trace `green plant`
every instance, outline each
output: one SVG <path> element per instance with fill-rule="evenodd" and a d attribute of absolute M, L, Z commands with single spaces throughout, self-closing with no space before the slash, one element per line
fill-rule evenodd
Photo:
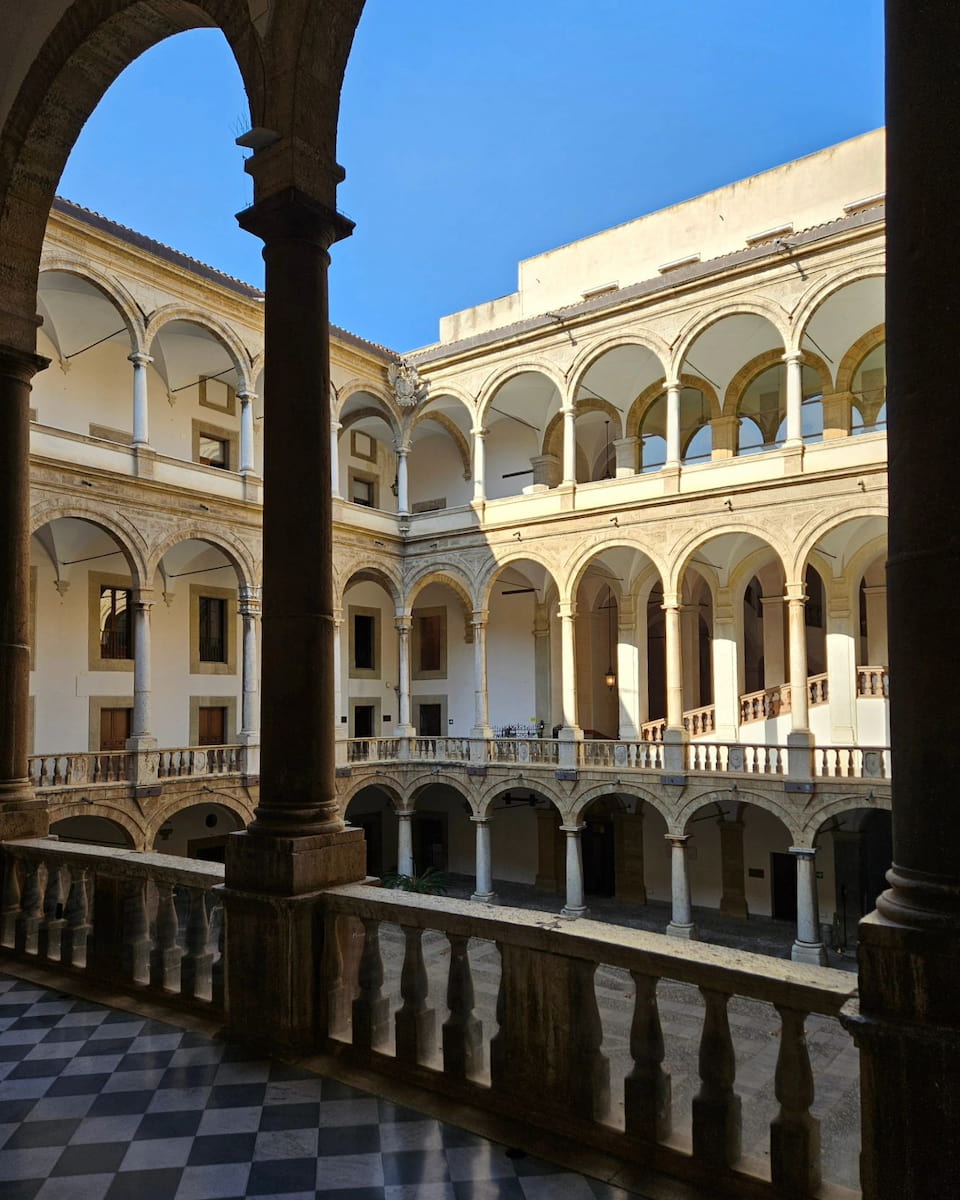
<path fill-rule="evenodd" d="M 385 874 L 381 880 L 381 887 L 425 894 L 446 895 L 451 881 L 445 873 L 434 867 L 428 867 L 418 875 L 409 875 L 396 872 Z"/>

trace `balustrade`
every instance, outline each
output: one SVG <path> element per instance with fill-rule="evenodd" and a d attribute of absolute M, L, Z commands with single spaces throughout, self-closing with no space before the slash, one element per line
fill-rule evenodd
<path fill-rule="evenodd" d="M 809 676 L 807 682 L 809 706 L 814 706 L 827 703 L 829 699 L 828 686 L 828 675 L 825 673 L 813 676 Z"/>
<path fill-rule="evenodd" d="M 462 737 L 430 737 L 418 736 L 410 740 L 410 757 L 414 759 L 448 762 L 470 762 L 470 739 Z"/>
<path fill-rule="evenodd" d="M 500 907 L 492 918 L 468 902 L 347 885 L 323 894 L 328 942 L 348 925 L 363 927 L 363 949 L 350 974 L 349 955 L 324 952 L 326 992 L 353 994 L 352 1019 L 340 1024 L 329 1010 L 325 1048 L 345 1058 L 498 1114 L 571 1137 L 583 1143 L 700 1183 L 723 1181 L 720 1191 L 762 1197 L 818 1195 L 822 1171 L 814 1073 L 806 1045 L 805 1026 L 812 1013 L 846 1041 L 833 1021 L 856 987 L 856 978 L 845 973 L 694 944 L 679 945 L 656 935 L 584 920 L 562 926 L 550 915 Z M 769 1168 L 763 1169 L 756 1146 L 742 1157 L 741 1098 L 737 1091 L 738 1054 L 749 1041 L 735 1039 L 730 1012 L 733 1004 L 765 1008 L 780 1027 L 779 1053 L 771 1081 L 779 1109 L 768 1127 Z M 664 1061 L 684 1070 L 661 1021 L 658 993 L 663 987 L 695 989 L 704 1003 L 699 1045 L 699 1091 L 674 1113 L 673 1083 Z M 622 1034 L 612 1011 L 600 1007 L 594 978 L 601 970 L 605 988 L 622 979 L 633 995 L 628 1059 L 620 1049 Z M 473 975 L 479 955 L 499 970 L 495 1012 L 482 1021 L 475 1010 Z M 433 1007 L 445 996 L 449 1016 L 438 1029 Z M 841 1182 L 849 1185 L 856 1155 L 852 1145 Z M 392 1040 L 387 1018 L 399 999 Z M 489 1082 L 481 1073 L 488 1056 Z M 686 1082 L 677 1095 L 689 1096 Z"/>
<path fill-rule="evenodd" d="M 818 746 L 813 749 L 813 772 L 816 777 L 845 777 L 890 780 L 890 749 L 885 747 Z"/>
<path fill-rule="evenodd" d="M 398 760 L 402 738 L 379 738 L 373 737 L 349 739 L 347 743 L 347 762 L 352 763 L 360 763 L 393 761 Z"/>
<path fill-rule="evenodd" d="M 243 766 L 243 747 L 239 745 L 224 745 L 220 746 L 192 747 L 159 751 L 158 776 L 160 780 L 171 778 L 241 773 Z"/>
<path fill-rule="evenodd" d="M 772 775 L 785 773 L 787 768 L 787 748 L 782 746 L 758 744 L 724 743 L 689 743 L 686 748 L 687 770 L 723 773 L 738 773 Z"/>
<path fill-rule="evenodd" d="M 649 769 L 663 769 L 663 742 L 649 741 L 639 741 L 585 740 L 580 745 L 580 764 L 585 767 Z"/>
<path fill-rule="evenodd" d="M 857 697 L 889 699 L 889 680 L 887 667 L 858 666 L 856 670 L 857 676 Z"/>
<path fill-rule="evenodd" d="M 701 736 L 713 732 L 715 727 L 715 709 L 713 704 L 683 713 L 683 721 L 684 729 L 693 737 Z"/>
<path fill-rule="evenodd" d="M 742 695 L 740 699 L 740 724 L 766 719 L 771 719 L 791 711 L 791 693 L 789 684 L 781 684 L 759 691 Z"/>
<path fill-rule="evenodd" d="M 559 760 L 559 741 L 554 739 L 528 738 L 515 738 L 499 737 L 487 742 L 490 763 L 529 763 L 556 764 Z"/>
<path fill-rule="evenodd" d="M 159 993 L 191 1004 L 197 1002 L 220 1009 L 223 1003 L 222 974 L 215 968 L 221 957 L 220 897 L 212 890 L 223 880 L 223 866 L 157 854 L 143 855 L 97 847 L 64 845 L 53 839 L 30 839 L 3 845 L 3 901 L 0 916 L 0 947 L 37 964 L 50 963 L 104 983 Z"/>

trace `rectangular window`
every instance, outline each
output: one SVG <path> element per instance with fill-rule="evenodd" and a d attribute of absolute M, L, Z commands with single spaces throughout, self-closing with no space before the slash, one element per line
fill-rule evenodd
<path fill-rule="evenodd" d="M 133 633 L 131 615 L 131 589 L 111 586 L 101 586 L 99 623 L 100 641 L 100 657 L 105 660 L 128 659 L 133 658 Z"/>
<path fill-rule="evenodd" d="M 201 706 L 198 710 L 198 746 L 217 746 L 226 744 L 226 708 L 222 706 Z"/>
<path fill-rule="evenodd" d="M 201 464 L 225 470 L 229 470 L 229 444 L 227 440 L 203 433 L 199 434 L 197 459 Z"/>
<path fill-rule="evenodd" d="M 442 668 L 443 614 L 431 614 L 417 617 L 418 626 L 419 660 L 417 668 L 419 672 L 439 672 Z"/>
<path fill-rule="evenodd" d="M 375 619 L 373 615 L 355 613 L 353 620 L 353 665 L 356 670 L 374 670 L 376 665 L 375 644 Z"/>
<path fill-rule="evenodd" d="M 375 485 L 371 480 L 354 476 L 351 485 L 351 501 L 356 504 L 371 508 L 375 507 Z"/>
<path fill-rule="evenodd" d="M 199 600 L 199 658 L 201 662 L 227 663 L 227 612 L 225 599 L 200 595 Z"/>

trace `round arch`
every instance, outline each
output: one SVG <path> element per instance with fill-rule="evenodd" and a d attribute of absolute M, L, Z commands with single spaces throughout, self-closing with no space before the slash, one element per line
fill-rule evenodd
<path fill-rule="evenodd" d="M 557 389 L 562 403 L 566 393 L 566 381 L 562 372 L 555 364 L 545 359 L 536 359 L 506 366 L 494 372 L 482 386 L 478 394 L 476 410 L 477 425 L 482 427 L 492 400 L 501 389 L 513 379 L 528 374 L 538 374 L 550 380 Z"/>
<path fill-rule="evenodd" d="M 339 599 L 339 606 L 342 607 L 347 589 L 355 583 L 372 582 L 382 587 L 391 598 L 398 611 L 404 606 L 404 591 L 402 581 L 390 565 L 376 562 L 362 563 L 355 561 L 336 573 L 335 582 L 335 594 Z"/>
<path fill-rule="evenodd" d="M 471 807 L 472 813 L 476 814 L 475 798 L 462 778 L 446 772 L 441 771 L 435 774 L 425 774 L 408 781 L 405 786 L 406 808 L 410 811 L 416 811 L 418 803 L 425 791 L 432 786 L 443 786 L 448 788 Z"/>
<path fill-rule="evenodd" d="M 736 782 L 736 793 L 732 787 L 724 789 L 715 788 L 686 798 L 677 811 L 670 829 L 671 833 L 681 835 L 685 832 L 687 824 L 698 812 L 722 801 L 740 803 L 753 806 L 776 818 L 784 827 L 793 845 L 800 844 L 795 840 L 800 834 L 800 827 L 796 822 L 796 818 L 786 805 L 782 804 L 771 796 L 764 793 L 743 788 Z"/>
<path fill-rule="evenodd" d="M 107 821 L 120 829 L 129 841 L 131 850 L 142 851 L 148 847 L 146 826 L 137 821 L 122 805 L 104 801 L 95 801 L 84 800 L 53 805 L 50 810 L 50 820 L 51 826 L 65 820 L 77 818 L 95 818 Z"/>
<path fill-rule="evenodd" d="M 345 819 L 350 804 L 362 791 L 374 787 L 383 792 L 394 807 L 395 811 L 399 811 L 407 807 L 402 793 L 392 782 L 384 780 L 378 777 L 363 776 L 347 780 L 337 780 L 337 801 L 340 807 L 341 816 Z"/>
<path fill-rule="evenodd" d="M 776 302 L 757 296 L 740 299 L 713 310 L 706 314 L 698 313 L 686 324 L 675 340 L 670 372 L 672 378 L 677 378 L 688 353 L 698 338 L 712 326 L 728 317 L 753 315 L 764 319 L 770 323 L 786 348 L 790 330 L 790 319 L 785 309 Z"/>
<path fill-rule="evenodd" d="M 162 806 L 155 811 L 145 823 L 145 844 L 148 850 L 152 849 L 160 830 L 164 824 L 179 814 L 191 808 L 210 806 L 222 807 L 238 818 L 242 828 L 254 819 L 254 806 L 249 800 L 241 798 L 228 792 L 219 790 L 213 793 L 195 792 L 166 799 L 162 798 Z"/>
<path fill-rule="evenodd" d="M 197 524 L 183 526 L 168 534 L 152 548 L 147 564 L 149 571 L 148 579 L 152 579 L 167 552 L 177 545 L 188 540 L 197 540 L 208 544 L 224 554 L 235 571 L 240 585 L 247 588 L 256 586 L 259 578 L 257 564 L 251 555 L 248 547 L 236 535 L 223 529 L 211 530 Z"/>
<path fill-rule="evenodd" d="M 653 568 L 662 584 L 665 578 L 664 565 L 655 551 L 639 542 L 630 541 L 623 536 L 613 533 L 601 541 L 595 541 L 584 547 L 578 547 L 564 565 L 564 573 L 561 578 L 560 597 L 570 600 L 574 599 L 586 573 L 597 558 L 612 550 L 623 550 L 644 556 Z M 621 595 L 624 589 L 617 587 L 616 591 Z"/>
<path fill-rule="evenodd" d="M 886 341 L 886 328 L 884 322 L 869 330 L 854 342 L 846 352 L 838 368 L 837 375 L 837 392 L 851 392 L 856 371 L 867 354 L 873 349 Z"/>
<path fill-rule="evenodd" d="M 489 609 L 492 592 L 499 574 L 508 567 L 515 564 L 526 562 L 532 563 L 542 569 L 547 577 L 544 590 L 546 592 L 550 583 L 560 593 L 554 570 L 540 555 L 528 549 L 508 552 L 501 558 L 495 558 L 485 567 L 477 581 L 476 594 L 480 602 L 478 608 Z"/>
<path fill-rule="evenodd" d="M 851 284 L 873 278 L 884 279 L 885 274 L 883 262 L 871 262 L 846 269 L 818 282 L 804 293 L 794 310 L 792 318 L 793 337 L 788 350 L 794 351 L 800 348 L 810 322 L 825 302 Z"/>
<path fill-rule="evenodd" d="M 779 349 L 764 352 L 747 362 L 734 376 L 728 385 L 724 395 L 723 410 L 726 414 L 737 415 L 745 392 L 751 383 L 762 373 L 772 367 L 783 364 L 784 357 Z M 817 373 L 821 386 L 821 394 L 829 394 L 833 387 L 832 375 L 826 362 L 818 355 L 810 351 L 803 351 L 803 365 L 811 367 Z"/>
<path fill-rule="evenodd" d="M 42 257 L 38 280 L 45 274 L 61 273 L 75 276 L 94 286 L 118 312 L 123 320 L 129 336 L 131 353 L 144 351 L 146 346 L 146 325 L 139 305 L 126 288 L 116 279 L 99 269 L 94 263 L 59 254 Z"/>
<path fill-rule="evenodd" d="M 609 352 L 624 347 L 634 347 L 648 351 L 659 361 L 665 378 L 670 356 L 669 345 L 661 338 L 649 331 L 642 333 L 632 333 L 603 338 L 592 342 L 578 353 L 567 373 L 570 384 L 570 395 L 575 396 L 588 372 Z"/>
<path fill-rule="evenodd" d="M 801 579 L 806 565 L 818 542 L 833 531 L 850 522 L 863 521 L 873 518 L 879 518 L 885 522 L 889 516 L 887 506 L 874 503 L 870 503 L 854 508 L 846 506 L 825 514 L 818 512 L 798 530 L 792 544 L 793 548 L 790 553 L 784 560 L 788 567 L 788 579 Z"/>
<path fill-rule="evenodd" d="M 625 427 L 625 437 L 638 437 L 648 410 L 666 392 L 666 376 L 646 388 L 636 397 L 628 412 Z M 710 408 L 711 420 L 722 415 L 715 387 L 706 380 L 694 374 L 682 373 L 679 379 L 681 387 L 695 389 L 701 392 L 707 401 Z"/>
<path fill-rule="evenodd" d="M 579 823 L 583 814 L 596 800 L 614 795 L 620 802 L 622 807 L 626 808 L 625 802 L 634 799 L 649 805 L 664 821 L 669 829 L 674 815 L 671 807 L 664 799 L 653 792 L 633 784 L 621 785 L 614 783 L 606 783 L 593 786 L 578 794 L 569 811 L 571 820 Z"/>
<path fill-rule="evenodd" d="M 459 573 L 455 567 L 446 566 L 432 569 L 426 568 L 406 584 L 406 606 L 412 608 L 418 595 L 431 584 L 438 584 L 448 587 L 459 598 L 468 619 L 476 607 L 471 594 L 472 582 Z"/>
<path fill-rule="evenodd" d="M 179 305 L 167 305 L 152 313 L 147 323 L 144 338 L 144 346 L 148 352 L 164 328 L 177 321 L 192 324 L 209 333 L 222 347 L 231 359 L 238 374 L 241 386 L 237 390 L 253 391 L 254 379 L 252 370 L 253 356 L 237 332 L 224 322 L 203 311 Z"/>
<path fill-rule="evenodd" d="M 694 554 L 719 537 L 727 535 L 737 535 L 754 537 L 772 550 L 781 563 L 788 562 L 787 543 L 779 547 L 771 536 L 770 530 L 732 514 L 721 525 L 705 534 L 701 528 L 693 528 L 675 545 L 664 583 L 665 593 L 677 593 L 681 586 L 683 575 Z M 708 573 L 702 572 L 706 579 Z"/>
<path fill-rule="evenodd" d="M 473 801 L 475 815 L 481 818 L 489 818 L 496 800 L 501 796 L 518 789 L 517 782 L 500 779 L 488 784 Z M 538 778 L 535 782 L 523 781 L 523 790 L 536 793 L 551 804 L 564 822 L 569 814 L 569 801 L 551 783 Z"/>
<path fill-rule="evenodd" d="M 126 560 L 135 587 L 148 587 L 153 574 L 149 567 L 149 551 L 140 531 L 120 512 L 107 514 L 93 504 L 75 500 L 68 501 L 46 500 L 35 504 L 30 510 L 30 534 L 34 535 L 47 524 L 59 519 L 71 518 L 85 521 L 101 529 L 116 541 Z"/>
<path fill-rule="evenodd" d="M 842 814 L 855 810 L 892 811 L 892 802 L 888 790 L 879 796 L 871 789 L 868 793 L 832 794 L 820 804 L 807 817 L 798 831 L 797 845 L 812 848 L 817 835 L 829 820 Z"/>

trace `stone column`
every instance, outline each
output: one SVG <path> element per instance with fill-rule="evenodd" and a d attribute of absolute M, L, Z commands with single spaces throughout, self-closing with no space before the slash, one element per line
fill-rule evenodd
<path fill-rule="evenodd" d="M 667 935 L 692 940 L 698 940 L 699 934 L 693 919 L 686 847 L 691 835 L 676 835 L 666 834 L 666 839 L 671 847 L 672 907 L 671 919 L 665 931 Z"/>
<path fill-rule="evenodd" d="M 717 820 L 720 836 L 722 894 L 719 907 L 722 915 L 745 920 L 749 915 L 745 892 L 744 836 L 743 805 L 736 805 L 736 816 L 729 818 L 724 815 L 719 816 Z"/>
<path fill-rule="evenodd" d="M 47 366 L 49 360 L 8 347 L 0 347 L 0 444 L 3 448 L 3 468 L 0 472 L 0 561 L 5 566 L 0 576 L 0 714 L 0 838 L 42 836 L 50 825 L 45 802 L 36 799 L 28 775 L 28 731 L 30 655 L 29 636 L 29 399 L 32 376 Z"/>
<path fill-rule="evenodd" d="M 576 455 L 575 408 L 571 406 L 562 408 L 563 424 L 563 467 L 562 484 L 567 485 L 572 485 L 576 483 Z"/>
<path fill-rule="evenodd" d="M 473 437 L 473 460 L 474 502 L 481 503 L 485 501 L 485 443 L 486 429 L 476 426 L 472 431 Z"/>
<path fill-rule="evenodd" d="M 781 595 L 761 597 L 763 621 L 764 678 L 762 687 L 767 688 L 784 683 L 786 679 L 784 656 L 784 599 Z"/>
<path fill-rule="evenodd" d="M 712 665 L 713 697 L 715 716 L 715 735 L 718 741 L 736 741 L 739 735 L 739 653 L 736 616 L 729 588 L 720 588 L 715 605 L 713 637 L 711 645 Z"/>
<path fill-rule="evenodd" d="M 728 459 L 736 456 L 738 451 L 740 418 L 734 415 L 714 417 L 710 422 L 712 431 L 712 440 L 711 461 L 719 461 Z"/>
<path fill-rule="evenodd" d="M 492 862 L 489 817 L 471 817 L 475 825 L 476 844 L 475 857 L 475 871 L 476 887 L 471 900 L 487 903 L 495 903 L 497 899 L 492 882 Z"/>
<path fill-rule="evenodd" d="M 546 454 L 532 456 L 530 461 L 533 469 L 533 484 L 548 488 L 556 487 L 561 481 L 561 465 L 559 459 L 554 455 Z"/>
<path fill-rule="evenodd" d="M 618 625 L 616 670 L 617 674 L 617 690 L 619 705 L 619 737 L 624 740 L 638 739 L 640 735 L 640 688 L 641 658 L 637 637 L 636 597 L 628 594 L 620 597 L 618 609 Z"/>
<path fill-rule="evenodd" d="M 672 774 L 681 774 L 685 767 L 685 745 L 687 738 L 683 723 L 683 658 L 681 646 L 681 611 L 677 596 L 665 594 L 663 607 L 665 615 L 665 674 L 667 714 L 664 735 L 664 766 Z"/>
<path fill-rule="evenodd" d="M 336 608 L 333 615 L 334 619 L 333 663 L 335 716 L 334 735 L 336 744 L 337 765 L 345 765 L 347 750 L 342 743 L 349 739 L 350 732 L 348 723 L 339 718 L 348 715 L 349 698 L 344 689 L 342 637 L 343 623 L 342 609 Z"/>
<path fill-rule="evenodd" d="M 127 359 L 133 364 L 133 447 L 144 448 L 149 446 L 149 424 L 147 366 L 154 361 L 152 356 L 138 351 L 130 354 Z"/>
<path fill-rule="evenodd" d="M 544 722 L 545 736 L 550 736 L 553 723 L 553 712 L 552 705 L 550 619 L 546 604 L 537 600 L 534 610 L 534 621 L 532 633 L 534 640 L 535 703 L 535 711 L 538 718 Z"/>
<path fill-rule="evenodd" d="M 682 708 L 688 704 L 692 708 L 700 708 L 700 657 L 699 648 L 700 626 L 699 622 L 700 610 L 698 605 L 681 605 L 680 610 L 682 701 Z"/>
<path fill-rule="evenodd" d="M 489 613 L 488 610 L 475 610 L 472 614 L 471 624 L 473 632 L 474 652 L 474 672 L 475 718 L 472 734 L 473 738 L 490 739 L 493 735 L 489 722 L 488 678 L 487 673 L 486 636 Z"/>
<path fill-rule="evenodd" d="M 249 474 L 255 471 L 254 453 L 254 431 L 253 404 L 256 398 L 255 393 L 245 390 L 238 393 L 241 406 L 241 412 L 239 470 L 241 474 Z"/>
<path fill-rule="evenodd" d="M 820 933 L 819 908 L 815 865 L 816 849 L 791 846 L 790 853 L 795 857 L 797 874 L 797 936 L 791 950 L 791 957 L 793 961 L 825 965 L 827 960 Z"/>
<path fill-rule="evenodd" d="M 560 738 L 568 740 L 578 740 L 582 738 L 582 731 L 579 725 L 577 695 L 575 635 L 576 602 L 563 600 L 560 604 L 561 639 L 562 715 L 562 727 L 560 731 Z"/>
<path fill-rule="evenodd" d="M 408 460 L 409 446 L 398 446 L 396 451 L 397 456 L 398 514 L 403 515 L 409 514 Z"/>
<path fill-rule="evenodd" d="M 866 609 L 867 631 L 866 662 L 859 665 L 886 666 L 888 661 L 887 602 L 887 589 L 885 585 L 865 586 L 864 593 Z"/>
<path fill-rule="evenodd" d="M 398 637 L 398 686 L 397 690 L 398 706 L 398 723 L 395 728 L 395 737 L 414 737 L 416 732 L 411 722 L 410 657 L 410 637 L 412 622 L 410 614 L 401 612 L 396 615 L 395 626 Z"/>
<path fill-rule="evenodd" d="M 566 900 L 560 914 L 571 919 L 584 916 L 587 911 L 584 899 L 582 862 L 581 830 L 582 825 L 561 825 L 566 841 Z"/>
<path fill-rule="evenodd" d="M 242 694 L 240 742 L 245 748 L 245 774 L 250 775 L 259 775 L 259 751 L 260 733 L 259 729 L 257 627 L 260 615 L 260 604 L 258 590 L 255 586 L 245 585 L 240 590 L 239 610 L 242 626 Z"/>
<path fill-rule="evenodd" d="M 811 751 L 812 739 L 809 728 L 809 704 L 805 612 L 805 585 L 801 582 L 787 585 L 788 626 L 791 704 L 791 731 L 787 736 L 788 754 L 788 773 L 791 778 L 808 779 L 811 774 Z"/>
<path fill-rule="evenodd" d="M 680 404 L 681 384 L 677 379 L 666 383 L 667 408 L 666 419 L 666 454 L 665 467 L 676 467 L 680 465 Z"/>
<path fill-rule="evenodd" d="M 786 367 L 786 437 L 785 446 L 789 448 L 801 445 L 803 440 L 802 429 L 802 374 L 803 356 L 801 352 L 789 352 L 782 357 Z"/>
<path fill-rule="evenodd" d="M 344 829 L 335 787 L 333 655 L 334 609 L 330 443 L 330 377 L 327 275 L 330 244 L 349 233 L 353 225 L 324 203 L 292 186 L 270 193 L 278 148 L 258 150 L 247 164 L 261 199 L 238 216 L 242 228 L 263 238 L 266 273 L 264 394 L 270 433 L 264 444 L 261 762 L 259 803 L 251 826 L 228 839 L 226 878 L 228 994 L 244 998 L 229 1010 L 234 1035 L 268 1041 L 272 1047 L 290 1051 L 314 1048 L 317 1013 L 323 1003 L 315 965 L 321 953 L 313 896 L 320 888 L 365 877 L 365 848 L 362 829 Z M 281 150 L 294 154 L 281 138 Z"/>
<path fill-rule="evenodd" d="M 959 276 L 946 240 L 957 226 L 960 191 L 960 141 L 958 137 L 960 8 L 949 0 L 887 0 L 887 302 L 890 487 L 888 586 L 891 689 L 893 864 L 875 911 L 860 922 L 858 1001 L 846 1010 L 861 1051 L 862 1179 L 864 1200 L 921 1200 L 955 1196 L 960 1175 L 960 1002 L 960 821 L 956 820 L 955 743 L 949 732 L 960 727 L 960 692 L 943 684 L 960 677 L 960 640 L 953 636 L 960 572 L 955 511 L 957 402 L 950 387 L 930 387 L 930 364 L 948 362 L 955 350 Z"/>
<path fill-rule="evenodd" d="M 156 740 L 152 734 L 151 635 L 150 611 L 154 602 L 152 589 L 138 588 L 132 592 L 132 624 L 134 659 L 134 701 L 131 723 L 131 736 L 127 742 L 127 748 L 132 750 L 151 749 L 156 746 Z"/>
<path fill-rule="evenodd" d="M 398 821 L 398 859 L 397 870 L 398 874 L 410 877 L 414 876 L 415 870 L 413 847 L 412 827 L 414 814 L 413 810 L 399 809 L 397 813 Z"/>
<path fill-rule="evenodd" d="M 340 487 L 339 454 L 339 433 L 342 427 L 341 423 L 337 419 L 332 419 L 330 425 L 330 458 L 331 480 L 331 493 L 334 498 L 342 498 Z"/>
<path fill-rule="evenodd" d="M 827 599 L 826 654 L 828 693 L 830 713 L 830 743 L 835 744 L 857 744 L 856 695 L 856 653 L 859 621 L 854 617 L 845 585 L 829 587 Z"/>
<path fill-rule="evenodd" d="M 626 437 L 614 440 L 615 458 L 615 472 L 616 478 L 622 478 L 629 477 L 637 473 L 638 438 L 634 437 Z"/>

